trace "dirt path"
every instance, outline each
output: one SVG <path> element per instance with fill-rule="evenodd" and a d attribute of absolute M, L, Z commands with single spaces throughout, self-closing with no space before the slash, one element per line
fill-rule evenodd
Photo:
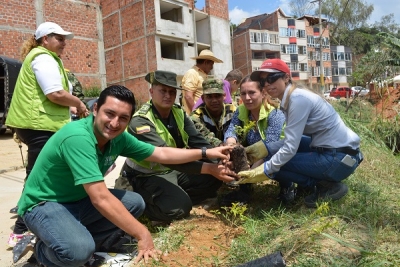
<path fill-rule="evenodd" d="M 23 168 L 22 158 L 21 155 L 21 151 L 17 143 L 13 140 L 11 131 L 7 130 L 7 131 L 4 135 L 0 135 L 0 173 L 4 172 L 18 169 Z M 27 148 L 26 145 L 22 144 L 22 155 L 26 161 Z"/>

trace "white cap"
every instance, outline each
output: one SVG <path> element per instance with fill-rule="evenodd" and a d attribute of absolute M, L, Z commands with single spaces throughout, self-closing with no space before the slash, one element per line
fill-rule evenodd
<path fill-rule="evenodd" d="M 52 33 L 61 35 L 65 36 L 66 39 L 72 39 L 74 36 L 74 34 L 70 32 L 64 31 L 58 24 L 51 22 L 45 22 L 41 24 L 40 24 L 35 33 L 35 39 L 37 40 L 47 35 Z"/>

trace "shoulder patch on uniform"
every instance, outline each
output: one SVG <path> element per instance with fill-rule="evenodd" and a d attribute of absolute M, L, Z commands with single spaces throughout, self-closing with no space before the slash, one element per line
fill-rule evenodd
<path fill-rule="evenodd" d="M 141 134 L 145 133 L 150 132 L 150 127 L 151 126 L 146 125 L 142 126 L 136 127 L 136 132 L 137 134 Z"/>
<path fill-rule="evenodd" d="M 147 114 L 147 113 L 150 109 L 151 108 L 150 104 L 146 103 L 142 105 L 138 112 L 138 113 L 142 115 Z"/>

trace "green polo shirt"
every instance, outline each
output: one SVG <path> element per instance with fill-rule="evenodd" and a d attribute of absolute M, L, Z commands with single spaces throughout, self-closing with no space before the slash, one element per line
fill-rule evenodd
<path fill-rule="evenodd" d="M 22 215 L 43 201 L 47 201 L 63 203 L 74 202 L 87 197 L 87 193 L 84 189 L 83 184 L 85 184 L 104 180 L 103 176 L 119 155 L 135 159 L 140 161 L 150 156 L 154 151 L 154 146 L 140 141 L 130 134 L 125 132 L 107 143 L 103 153 L 98 149 L 96 140 L 93 129 L 93 117 L 92 115 L 84 119 L 69 123 L 63 127 L 50 138 L 41 151 L 32 171 L 29 176 L 18 204 L 18 214 Z"/>

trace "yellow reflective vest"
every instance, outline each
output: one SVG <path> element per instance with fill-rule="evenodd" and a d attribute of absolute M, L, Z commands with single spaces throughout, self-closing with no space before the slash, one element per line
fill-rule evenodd
<path fill-rule="evenodd" d="M 50 131 L 54 132 L 58 130 L 64 125 L 70 121 L 69 107 L 56 104 L 50 101 L 44 94 L 37 81 L 34 73 L 31 67 L 31 63 L 35 57 L 41 54 L 47 54 L 53 57 L 58 63 L 62 81 L 63 89 L 69 93 L 68 80 L 61 59 L 54 53 L 41 46 L 38 46 L 30 51 L 26 57 L 22 65 L 16 84 L 6 121 L 7 126 L 15 128 L 39 130 Z"/>
<path fill-rule="evenodd" d="M 166 143 L 168 147 L 177 147 L 174 139 L 160 119 L 156 119 L 154 115 L 151 107 L 152 103 L 149 101 L 142 106 L 133 116 L 133 118 L 136 116 L 141 116 L 147 118 L 155 126 L 157 133 Z M 183 109 L 178 105 L 174 105 L 171 110 L 173 115 L 175 119 L 184 144 L 186 149 L 188 146 L 188 142 L 189 136 L 184 130 L 184 123 L 185 113 Z M 163 172 L 170 170 L 170 169 L 158 163 L 148 161 L 144 160 L 139 162 L 134 160 L 133 158 L 130 158 L 131 161 L 143 168 L 150 170 L 155 173 Z"/>

